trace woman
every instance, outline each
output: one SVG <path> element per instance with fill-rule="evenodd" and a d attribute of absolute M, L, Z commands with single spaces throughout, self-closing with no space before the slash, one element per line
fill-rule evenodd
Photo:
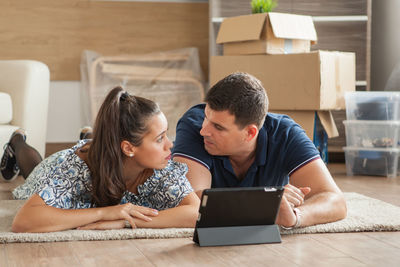
<path fill-rule="evenodd" d="M 172 227 L 194 227 L 197 216 L 199 201 L 185 175 L 187 171 L 187 166 L 170 160 L 170 151 L 172 144 L 166 136 L 167 121 L 157 104 L 147 99 L 131 96 L 118 86 L 108 94 L 98 113 L 94 129 L 93 140 L 83 140 L 70 149 L 58 152 L 44 160 L 31 172 L 25 183 L 14 190 L 13 194 L 16 199 L 30 198 L 16 215 L 12 227 L 13 232 L 47 232 L 78 228 L 79 229 L 107 229 L 124 228 L 127 221 L 131 227 L 151 227 L 155 228 Z M 26 162 L 21 163 L 24 153 L 34 150 L 25 143 L 23 134 L 17 132 L 12 137 L 9 143 L 15 155 L 16 162 L 23 175 Z"/>

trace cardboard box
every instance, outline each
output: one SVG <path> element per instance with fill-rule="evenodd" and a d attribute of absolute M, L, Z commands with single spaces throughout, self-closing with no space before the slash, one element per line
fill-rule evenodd
<path fill-rule="evenodd" d="M 311 43 L 316 43 L 317 37 L 312 17 L 306 16 L 271 12 L 265 13 L 233 17 L 224 19 L 221 25 L 216 41 L 219 44 L 223 44 L 224 50 L 224 55 L 261 54 L 281 54 L 309 52 Z"/>
<path fill-rule="evenodd" d="M 316 147 L 319 151 L 322 159 L 325 163 L 328 163 L 328 138 L 331 138 L 339 136 L 339 134 L 334 120 L 331 111 L 293 111 L 288 110 L 284 111 L 269 111 L 275 113 L 285 114 L 292 118 L 296 122 L 303 128 L 308 136 L 313 142 Z"/>
<path fill-rule="evenodd" d="M 212 86 L 221 79 L 230 74 L 238 71 L 250 73 L 261 81 L 268 94 L 270 110 L 326 110 L 345 109 L 345 103 L 344 96 L 345 92 L 355 91 L 355 54 L 346 52 L 313 51 L 309 53 L 282 55 L 258 55 L 236 56 L 215 56 L 211 58 L 210 67 L 210 85 Z"/>
<path fill-rule="evenodd" d="M 314 139 L 314 135 L 316 120 L 317 116 L 321 123 L 323 128 L 327 134 L 328 138 L 331 138 L 339 136 L 339 134 L 333 117 L 331 111 L 318 111 L 310 110 L 304 111 L 282 110 L 269 110 L 268 112 L 288 115 L 290 117 L 302 127 L 305 131 L 308 137 L 312 140 Z"/>

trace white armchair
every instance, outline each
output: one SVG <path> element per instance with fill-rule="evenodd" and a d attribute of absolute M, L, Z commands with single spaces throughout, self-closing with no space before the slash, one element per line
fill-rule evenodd
<path fill-rule="evenodd" d="M 19 127 L 23 128 L 28 132 L 27 142 L 36 149 L 37 149 L 43 158 L 45 154 L 46 135 L 49 93 L 50 76 L 48 67 L 43 63 L 31 60 L 0 60 L 0 91 L 10 95 L 12 103 L 12 119 L 10 123 L 4 124 L 0 124 L 0 158 L 3 153 L 2 147 L 7 143 L 12 132 Z M 7 112 L 5 107 L 0 106 L 0 112 Z"/>

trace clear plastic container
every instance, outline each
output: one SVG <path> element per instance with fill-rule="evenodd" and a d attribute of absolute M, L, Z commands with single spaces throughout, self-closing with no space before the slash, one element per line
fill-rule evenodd
<path fill-rule="evenodd" d="M 346 141 L 347 146 L 367 148 L 399 148 L 399 139 L 400 121 L 379 121 L 357 120 L 346 120 L 342 122 L 345 124 Z"/>
<path fill-rule="evenodd" d="M 369 91 L 367 92 L 348 92 L 345 94 L 346 108 L 346 114 L 347 120 L 400 120 L 400 92 L 376 91 Z"/>
<path fill-rule="evenodd" d="M 398 164 L 399 154 L 400 150 L 396 148 L 370 148 L 348 147 L 344 147 L 345 155 L 346 167 L 346 171 L 348 176 L 359 175 L 367 175 L 378 176 L 395 177 L 397 176 L 398 168 Z"/>

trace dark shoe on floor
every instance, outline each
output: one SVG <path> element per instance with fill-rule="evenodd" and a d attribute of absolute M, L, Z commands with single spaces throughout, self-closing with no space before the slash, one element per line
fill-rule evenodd
<path fill-rule="evenodd" d="M 86 126 L 84 127 L 80 130 L 79 139 L 81 140 L 88 139 L 92 139 L 93 131 L 93 130 L 90 126 Z"/>
<path fill-rule="evenodd" d="M 4 180 L 9 182 L 15 179 L 18 175 L 20 170 L 19 169 L 16 162 L 15 152 L 14 151 L 10 144 L 12 138 L 16 135 L 22 135 L 23 139 L 26 140 L 26 134 L 24 130 L 22 129 L 17 129 L 11 136 L 9 142 L 5 144 L 4 148 L 4 152 L 0 162 L 0 177 Z"/>

